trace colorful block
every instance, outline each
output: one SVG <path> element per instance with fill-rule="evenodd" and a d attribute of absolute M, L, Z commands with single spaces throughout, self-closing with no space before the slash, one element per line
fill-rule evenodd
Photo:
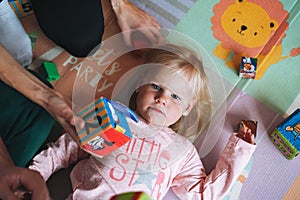
<path fill-rule="evenodd" d="M 271 140 L 286 158 L 290 160 L 295 158 L 298 154 L 300 150 L 300 110 L 299 108 L 294 112 L 281 123 L 277 126 L 275 130 L 271 133 L 270 138 Z"/>
<path fill-rule="evenodd" d="M 56 67 L 56 64 L 52 62 L 46 61 L 40 66 L 39 71 L 39 73 L 44 77 L 50 82 L 56 80 L 57 80 L 61 77 L 60 76 Z"/>
<path fill-rule="evenodd" d="M 143 192 L 127 192 L 129 193 L 124 193 L 113 196 L 110 200 L 152 200 L 152 198 L 145 193 Z"/>
<path fill-rule="evenodd" d="M 256 137 L 257 123 L 257 121 L 247 120 L 242 120 L 239 125 L 239 129 L 241 129 L 242 128 L 244 133 L 247 133 L 247 130 L 250 129 L 251 129 L 251 131 L 254 135 L 254 137 Z"/>
<path fill-rule="evenodd" d="M 32 14 L 33 12 L 32 6 L 30 2 L 30 0 L 8 0 L 8 2 L 10 6 L 15 13 L 19 18 L 27 16 Z"/>
<path fill-rule="evenodd" d="M 85 122 L 85 127 L 77 132 L 79 140 L 79 143 L 84 150 L 93 155 L 102 157 L 107 155 L 111 153 L 125 144 L 131 139 L 132 135 L 126 117 L 137 122 L 138 120 L 137 116 L 127 107 L 121 103 L 112 101 L 107 99 L 103 97 L 101 97 L 86 107 L 78 114 Z"/>
<path fill-rule="evenodd" d="M 246 57 L 242 57 L 241 63 L 240 66 L 239 77 L 249 79 L 254 79 L 256 74 L 257 68 L 257 58 Z"/>

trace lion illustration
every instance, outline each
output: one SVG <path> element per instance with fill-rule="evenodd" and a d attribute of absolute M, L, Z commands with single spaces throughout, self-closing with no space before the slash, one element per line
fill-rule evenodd
<path fill-rule="evenodd" d="M 255 79 L 260 79 L 269 67 L 271 65 L 276 63 L 280 60 L 288 57 L 289 56 L 281 57 L 282 51 L 282 40 L 284 37 L 289 25 L 286 20 L 287 20 L 289 15 L 287 11 L 283 9 L 283 6 L 281 2 L 277 0 L 222 0 L 213 7 L 214 16 L 211 18 L 213 34 L 216 39 L 220 41 L 220 42 L 213 52 L 216 56 L 226 61 L 226 65 L 231 68 L 238 70 L 241 60 L 241 56 L 258 58 L 258 67 Z"/>

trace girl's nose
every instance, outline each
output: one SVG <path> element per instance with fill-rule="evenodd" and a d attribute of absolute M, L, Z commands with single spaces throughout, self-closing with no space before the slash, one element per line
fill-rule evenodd
<path fill-rule="evenodd" d="M 166 105 L 167 101 L 167 99 L 165 95 L 163 94 L 161 94 L 157 96 L 156 95 L 155 102 L 158 104 Z"/>

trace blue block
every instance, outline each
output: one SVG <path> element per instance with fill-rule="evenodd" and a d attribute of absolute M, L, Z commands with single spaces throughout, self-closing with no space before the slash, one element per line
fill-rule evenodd
<path fill-rule="evenodd" d="M 270 139 L 286 158 L 290 160 L 295 158 L 299 153 L 300 149 L 300 110 L 299 108 L 294 112 L 281 123 L 275 129 L 270 136 Z"/>

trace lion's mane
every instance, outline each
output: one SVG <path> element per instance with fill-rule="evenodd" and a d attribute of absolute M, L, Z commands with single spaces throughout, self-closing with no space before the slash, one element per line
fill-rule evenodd
<path fill-rule="evenodd" d="M 221 22 L 221 18 L 223 14 L 230 5 L 235 4 L 235 0 L 220 0 L 220 2 L 213 7 L 214 16 L 211 19 L 212 24 L 213 36 L 218 40 L 222 42 L 222 47 L 226 49 L 230 49 L 239 54 L 245 53 L 248 56 L 254 57 L 260 54 L 265 55 L 269 53 L 273 46 L 281 45 L 282 40 L 285 36 L 285 33 L 288 27 L 287 19 L 289 15 L 287 11 L 283 9 L 283 6 L 281 2 L 277 0 L 261 1 L 263 0 L 247 0 L 247 2 L 251 2 L 257 4 L 262 8 L 269 14 L 270 18 L 278 21 L 278 28 L 272 32 L 265 46 L 256 47 L 252 48 L 242 45 L 238 43 L 226 34 L 222 27 Z"/>

